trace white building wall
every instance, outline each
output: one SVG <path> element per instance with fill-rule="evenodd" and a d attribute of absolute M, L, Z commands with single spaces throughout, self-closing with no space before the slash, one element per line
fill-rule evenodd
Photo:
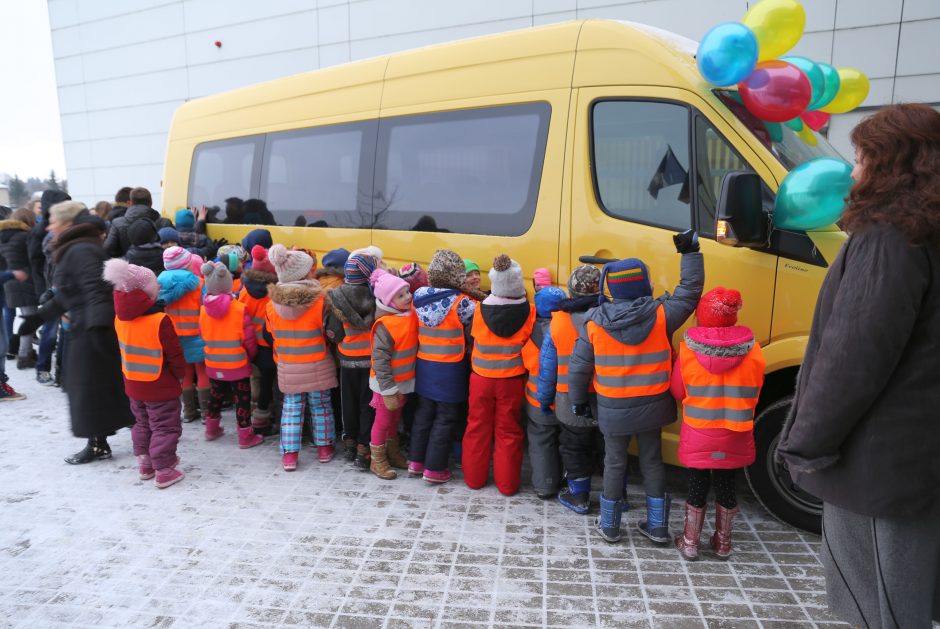
<path fill-rule="evenodd" d="M 309 0 L 48 0 L 70 192 L 76 199 L 89 203 L 111 198 L 122 185 L 149 187 L 159 208 L 160 184 L 167 132 L 174 109 L 185 100 L 304 71 L 424 45 L 555 22 L 593 17 L 633 20 L 669 30 L 697 40 L 715 23 L 741 18 L 748 6 L 747 0 L 648 0 L 621 2 L 601 0 Z M 872 90 L 860 111 L 833 118 L 830 134 L 833 143 L 849 157 L 848 132 L 866 111 L 887 103 L 919 101 L 940 104 L 940 0 L 804 0 L 807 13 L 806 34 L 793 52 L 838 66 L 852 65 L 869 74 Z"/>

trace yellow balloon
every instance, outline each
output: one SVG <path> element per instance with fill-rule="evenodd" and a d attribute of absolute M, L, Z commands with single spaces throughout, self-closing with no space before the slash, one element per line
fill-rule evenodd
<path fill-rule="evenodd" d="M 819 110 L 831 114 L 839 114 L 848 112 L 859 106 L 865 99 L 869 93 L 870 85 L 867 76 L 855 68 L 846 67 L 837 69 L 840 80 L 840 87 L 834 99 L 824 107 Z"/>
<path fill-rule="evenodd" d="M 796 45 L 804 31 L 806 19 L 805 11 L 801 4 L 795 0 L 762 0 L 750 8 L 741 21 L 754 32 L 759 44 L 759 61 L 774 59 L 784 54 Z"/>
<path fill-rule="evenodd" d="M 816 146 L 818 142 L 817 138 L 808 125 L 804 125 L 801 130 L 797 132 L 797 136 L 805 143 L 810 146 Z"/>

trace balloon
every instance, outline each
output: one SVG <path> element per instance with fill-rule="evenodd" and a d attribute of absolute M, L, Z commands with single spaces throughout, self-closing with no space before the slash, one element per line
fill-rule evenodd
<path fill-rule="evenodd" d="M 813 61 L 805 57 L 795 56 L 781 57 L 781 60 L 796 66 L 806 75 L 812 87 L 812 96 L 808 109 L 814 109 L 814 105 L 820 100 L 824 93 L 825 89 L 825 78 L 822 69 Z"/>
<path fill-rule="evenodd" d="M 806 19 L 805 11 L 800 3 L 795 0 L 762 0 L 749 9 L 742 20 L 743 24 L 753 30 L 759 45 L 759 61 L 765 61 L 779 57 L 791 49 L 800 39 L 804 30 Z"/>
<path fill-rule="evenodd" d="M 796 230 L 811 230 L 821 228 L 837 222 L 844 210 L 845 200 L 853 183 L 851 176 L 852 166 L 843 160 L 829 157 L 819 157 L 803 163 L 794 168 L 784 179 L 777 192 L 774 209 L 774 221 L 777 228 Z"/>
<path fill-rule="evenodd" d="M 818 144 L 818 140 L 815 134 L 811 130 L 808 126 L 804 126 L 801 130 L 797 132 L 797 136 L 805 143 L 810 146 L 815 146 Z"/>
<path fill-rule="evenodd" d="M 795 118 L 784 122 L 784 125 L 793 130 L 797 132 L 801 131 L 804 127 L 804 125 L 800 118 Z"/>
<path fill-rule="evenodd" d="M 736 84 L 749 76 L 757 63 L 758 45 L 756 37 L 746 26 L 737 22 L 729 22 L 718 25 L 707 32 L 699 45 L 696 58 L 700 73 L 710 83 L 717 86 L 728 86 Z"/>
<path fill-rule="evenodd" d="M 840 85 L 837 95 L 827 106 L 820 107 L 820 111 L 832 114 L 846 113 L 859 106 L 868 95 L 870 87 L 868 77 L 859 70 L 852 68 L 839 68 L 838 73 Z"/>
<path fill-rule="evenodd" d="M 818 131 L 825 126 L 825 125 L 829 120 L 831 116 L 826 113 L 818 111 L 805 111 L 800 117 L 804 123 L 814 131 Z"/>
<path fill-rule="evenodd" d="M 812 87 L 806 75 L 795 66 L 780 60 L 772 60 L 759 63 L 753 73 L 739 84 L 739 92 L 746 108 L 760 119 L 771 122 L 784 122 L 795 118 L 805 110 L 812 96 Z"/>
<path fill-rule="evenodd" d="M 824 79 L 824 89 L 823 93 L 819 99 L 813 101 L 808 109 L 813 110 L 817 110 L 829 104 L 836 96 L 840 87 L 841 81 L 837 70 L 831 65 L 819 62 L 817 65 L 823 73 Z"/>
<path fill-rule="evenodd" d="M 763 124 L 767 130 L 770 137 L 773 142 L 778 142 L 778 143 L 783 141 L 783 133 L 781 125 L 779 123 L 762 121 Z"/>

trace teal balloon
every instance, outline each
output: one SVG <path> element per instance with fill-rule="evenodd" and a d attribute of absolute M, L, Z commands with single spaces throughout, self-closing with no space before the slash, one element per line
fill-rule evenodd
<path fill-rule="evenodd" d="M 758 41 L 751 29 L 738 22 L 727 22 L 714 27 L 706 33 L 699 45 L 696 57 L 697 65 L 702 76 L 710 83 L 718 87 L 734 85 L 745 79 L 753 72 L 758 60 Z"/>
<path fill-rule="evenodd" d="M 761 121 L 767 130 L 770 137 L 772 141 L 778 143 L 783 141 L 783 134 L 782 127 L 780 123 L 773 122 Z"/>
<path fill-rule="evenodd" d="M 784 122 L 783 124 L 794 131 L 798 132 L 802 130 L 804 125 L 800 118 L 795 118 Z"/>
<path fill-rule="evenodd" d="M 823 75 L 824 79 L 824 85 L 822 94 L 818 99 L 813 98 L 807 110 L 817 110 L 829 104 L 837 95 L 841 86 L 841 80 L 836 68 L 828 64 L 822 63 L 816 63 Z"/>
<path fill-rule="evenodd" d="M 837 222 L 845 209 L 845 200 L 853 183 L 851 176 L 852 166 L 843 160 L 829 157 L 819 157 L 803 163 L 794 168 L 784 179 L 777 193 L 774 208 L 774 223 L 777 228 L 795 230 L 812 230 L 821 228 Z"/>
<path fill-rule="evenodd" d="M 812 60 L 805 57 L 796 56 L 781 57 L 781 60 L 796 66 L 806 75 L 810 82 L 812 89 L 812 95 L 810 103 L 808 107 L 809 110 L 815 109 L 814 105 L 821 99 L 825 91 L 825 77 L 822 70 L 817 63 Z"/>

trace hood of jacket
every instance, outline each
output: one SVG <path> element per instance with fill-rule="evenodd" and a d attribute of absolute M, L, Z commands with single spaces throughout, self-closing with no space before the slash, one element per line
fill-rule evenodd
<path fill-rule="evenodd" d="M 279 283 L 269 287 L 269 295 L 276 311 L 282 318 L 289 320 L 295 320 L 304 314 L 320 296 L 322 291 L 318 282 L 314 280 L 301 280 L 295 282 Z"/>
<path fill-rule="evenodd" d="M 587 319 L 593 321 L 618 341 L 627 345 L 637 345 L 645 341 L 649 335 L 655 323 L 656 311 L 665 295 L 657 299 L 650 297 L 643 297 L 632 300 L 614 300 L 600 305 L 588 311 Z"/>
<path fill-rule="evenodd" d="M 480 306 L 480 311 L 487 326 L 496 335 L 503 338 L 508 338 L 512 336 L 522 328 L 528 319 L 531 307 L 527 301 L 521 303 L 505 304 L 488 304 L 484 301 Z"/>
<path fill-rule="evenodd" d="M 333 267 L 320 267 L 315 271 L 314 275 L 314 279 L 320 280 L 321 278 L 329 276 L 333 277 L 337 277 L 342 280 L 344 277 L 344 269 Z"/>
<path fill-rule="evenodd" d="M 368 286 L 344 284 L 335 288 L 327 294 L 328 303 L 336 317 L 353 328 L 361 330 L 370 329 L 376 318 L 375 300 Z"/>
<path fill-rule="evenodd" d="M 203 300 L 203 304 L 208 315 L 213 318 L 220 319 L 227 314 L 233 300 L 232 294 L 226 293 L 225 294 L 213 295 L 206 294 Z"/>
<path fill-rule="evenodd" d="M 140 289 L 136 289 L 128 292 L 120 291 L 114 291 L 114 304 L 116 317 L 123 321 L 130 321 L 145 315 L 163 311 L 163 306 L 162 302 L 156 301 L 152 298 L 144 291 Z"/>
<path fill-rule="evenodd" d="M 693 351 L 699 363 L 712 374 L 719 374 L 739 366 L 744 359 L 754 346 L 754 338 L 752 330 L 745 326 L 713 327 L 703 327 L 699 326 L 690 328 L 686 333 L 684 339 L 689 349 Z"/>
<path fill-rule="evenodd" d="M 251 268 L 247 268 L 241 275 L 242 285 L 251 297 L 258 299 L 264 298 L 268 293 L 268 284 L 277 284 L 277 274 Z"/>
<path fill-rule="evenodd" d="M 414 294 L 413 304 L 420 322 L 424 325 L 433 328 L 441 324 L 461 295 L 460 291 L 451 289 L 427 287 L 420 287 Z"/>
<path fill-rule="evenodd" d="M 171 293 L 178 292 L 182 295 L 194 290 L 199 284 L 199 277 L 190 271 L 183 269 L 165 270 L 157 277 L 160 288 L 160 292 L 158 299 L 162 300 L 166 303 L 173 303 L 165 298 L 165 293 Z"/>
<path fill-rule="evenodd" d="M 0 232 L 13 232 L 22 231 L 27 232 L 31 230 L 30 226 L 21 221 L 13 219 L 7 219 L 0 221 Z"/>
<path fill-rule="evenodd" d="M 130 206 L 124 215 L 125 221 L 129 224 L 139 219 L 145 218 L 155 223 L 160 218 L 160 214 L 154 209 L 148 206 L 140 205 Z"/>
<path fill-rule="evenodd" d="M 586 312 L 592 308 L 596 307 L 598 302 L 598 295 L 588 295 L 584 296 L 567 298 L 560 303 L 558 310 L 569 313 Z"/>
<path fill-rule="evenodd" d="M 54 261 L 58 261 L 65 255 L 66 251 L 74 245 L 80 243 L 87 243 L 99 247 L 103 247 L 102 235 L 103 233 L 95 223 L 86 222 L 74 224 L 63 231 L 55 241 L 54 248 Z"/>

